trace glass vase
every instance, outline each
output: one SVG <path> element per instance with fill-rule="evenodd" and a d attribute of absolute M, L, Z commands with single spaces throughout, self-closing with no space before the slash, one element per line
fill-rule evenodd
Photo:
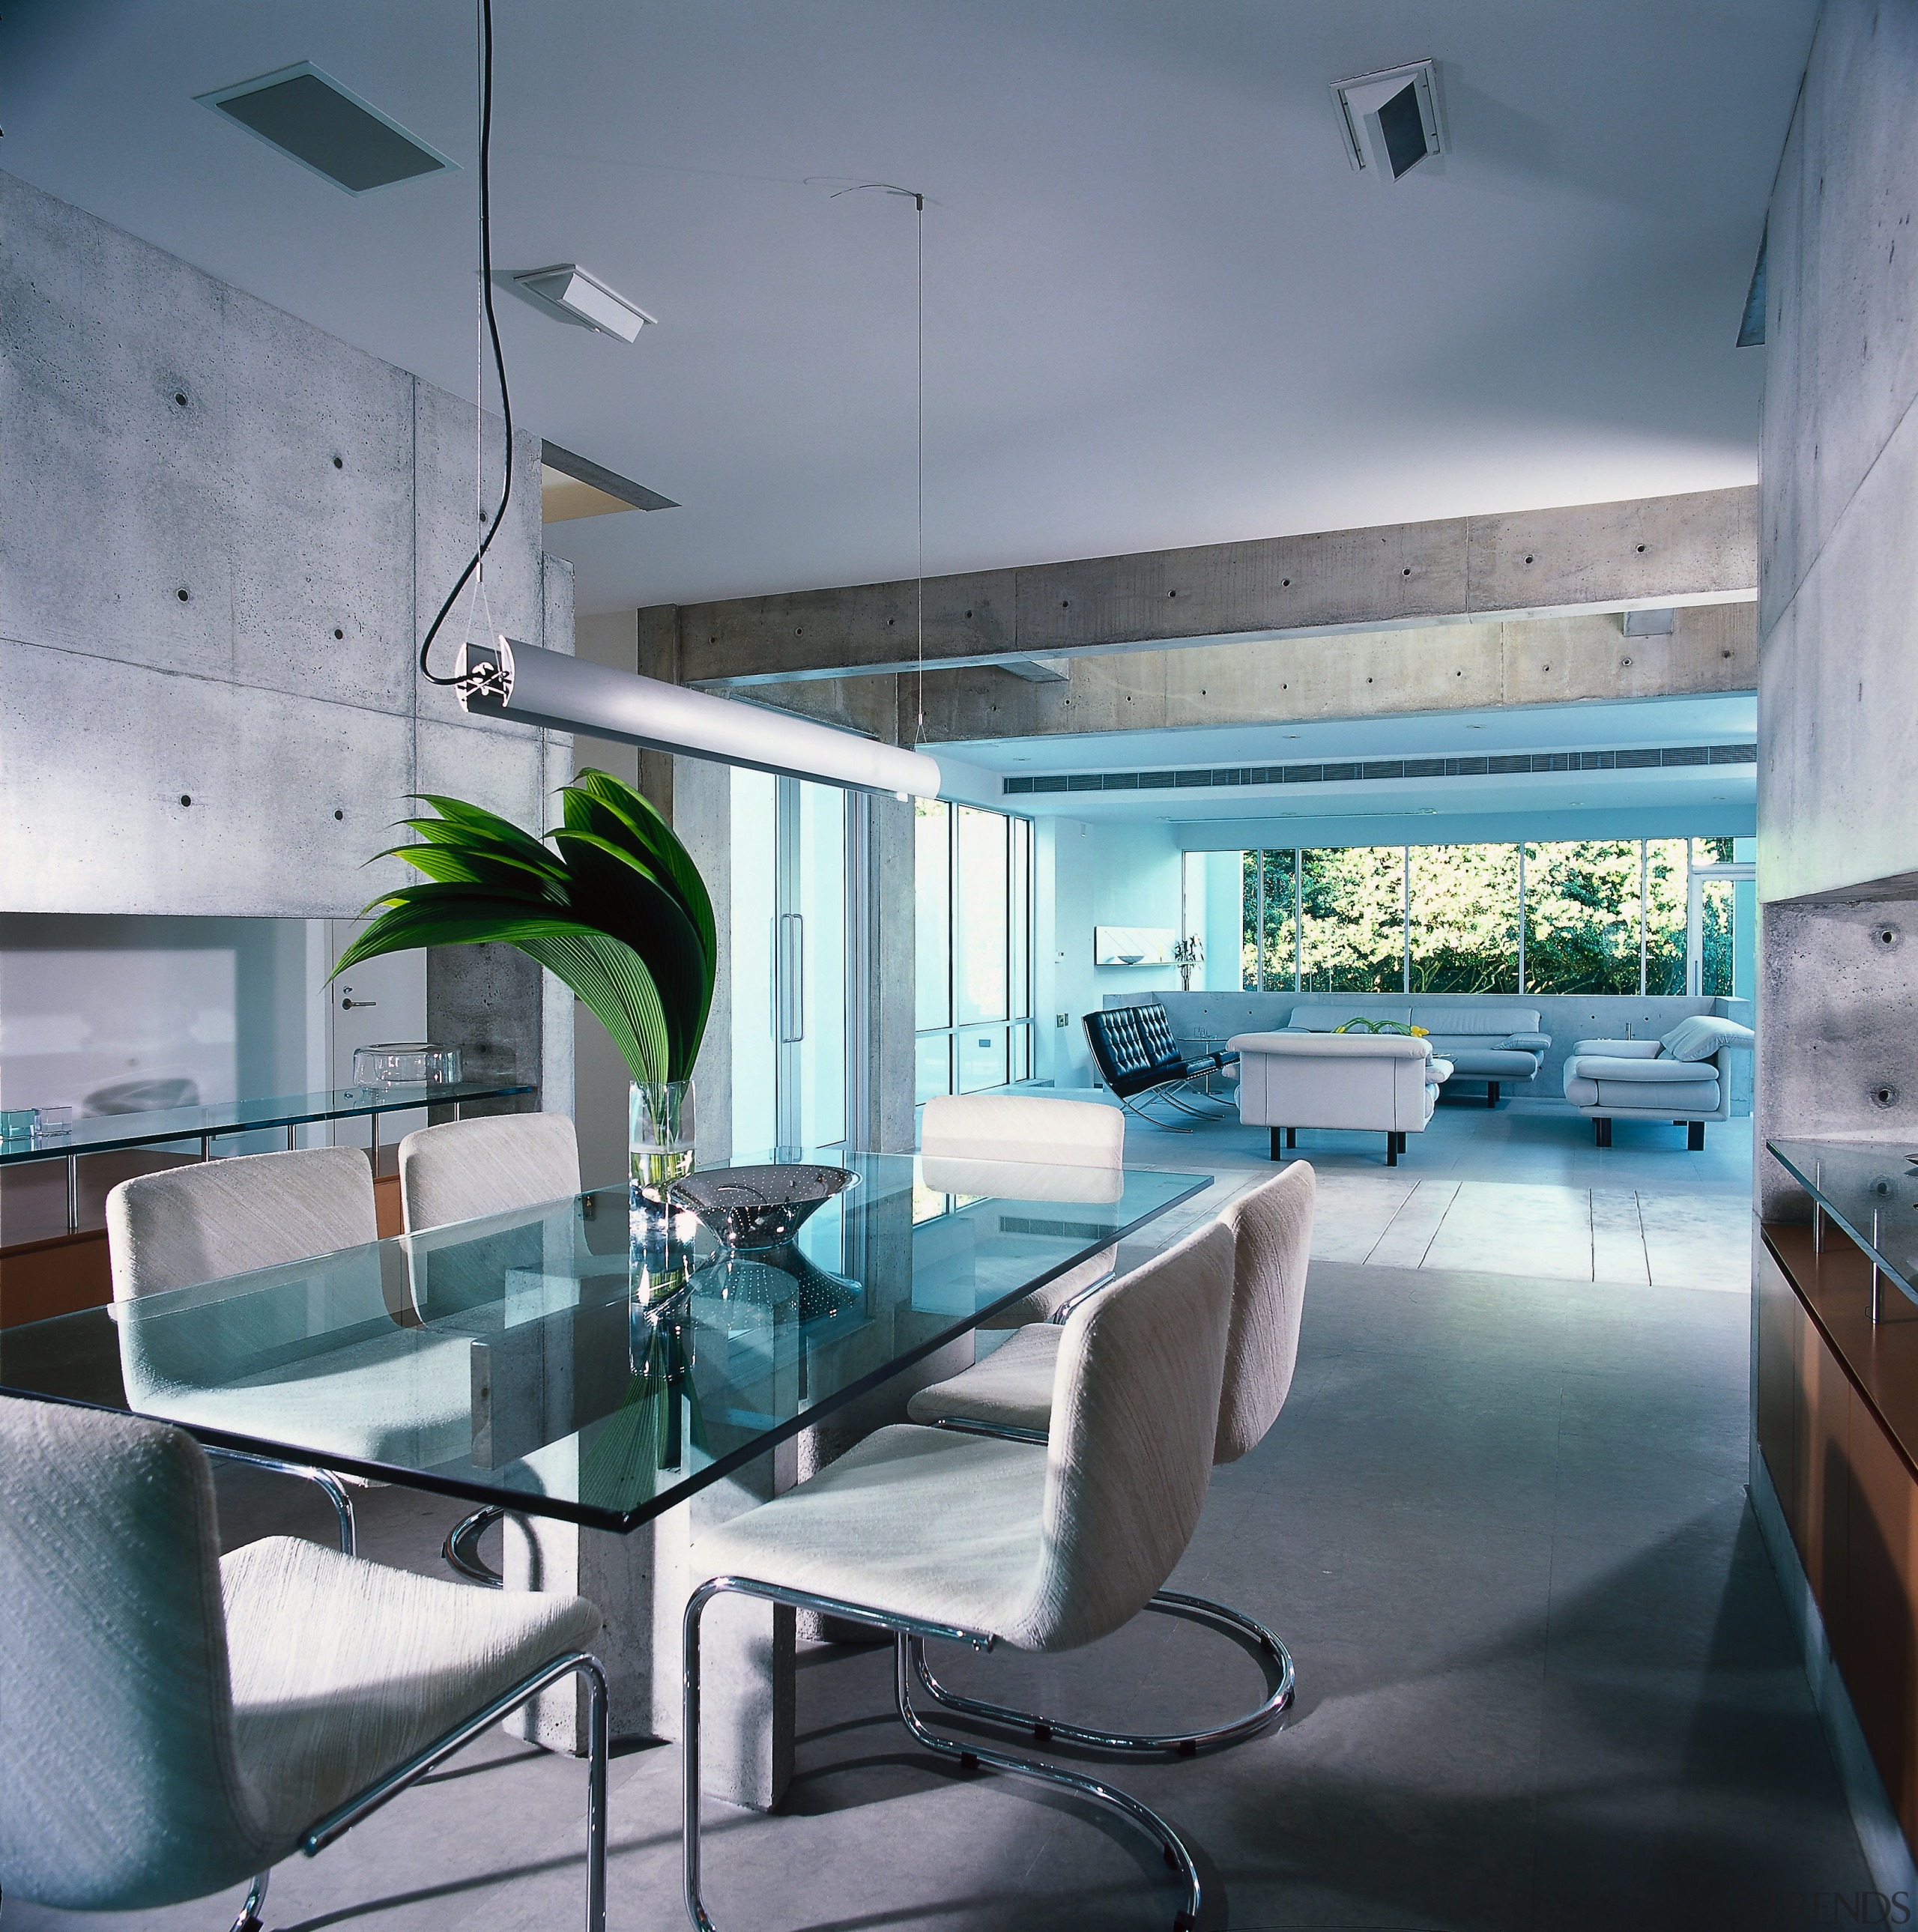
<path fill-rule="evenodd" d="M 688 1079 L 664 1082 L 632 1082 L 629 1091 L 629 1142 L 632 1206 L 659 1205 L 671 1183 L 693 1172 L 695 1163 L 695 1102 L 693 1081 Z"/>

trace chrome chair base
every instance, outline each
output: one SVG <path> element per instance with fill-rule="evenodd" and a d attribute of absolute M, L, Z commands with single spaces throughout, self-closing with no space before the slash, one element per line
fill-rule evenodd
<path fill-rule="evenodd" d="M 1193 1756 L 1202 1749 L 1223 1747 L 1263 1730 L 1278 1719 L 1293 1701 L 1295 1681 L 1294 1663 L 1283 1642 L 1270 1629 L 1225 1604 L 1185 1593 L 1162 1589 L 1150 1600 L 1147 1609 L 1210 1624 L 1255 1646 L 1275 1681 L 1265 1699 L 1250 1712 L 1220 1724 L 1187 1732 L 1152 1734 L 1098 1730 L 968 1696 L 944 1686 L 933 1675 L 921 1645 L 915 1654 L 915 1673 L 920 1688 L 940 1705 L 974 1720 L 1027 1732 L 1040 1744 L 1062 1742 L 1112 1753 Z M 1025 1439 L 1046 1440 L 1035 1432 L 1021 1432 Z"/>
<path fill-rule="evenodd" d="M 265 1932 L 263 1922 L 259 1915 L 266 1898 L 271 1873 L 261 1873 L 255 1876 L 231 1932 Z"/>
<path fill-rule="evenodd" d="M 573 1652 L 557 1658 L 522 1679 L 454 1730 L 444 1734 L 374 1785 L 314 1825 L 299 1840 L 299 1850 L 310 1858 L 539 1692 L 577 1672 L 586 1678 L 588 1690 L 588 1833 L 586 1932 L 605 1932 L 608 1826 L 606 1794 L 610 1731 L 607 1682 L 599 1662 L 587 1652 Z M 270 1873 L 257 1875 L 231 1932 L 265 1932 L 259 1913 L 266 1897 Z"/>
<path fill-rule="evenodd" d="M 958 1627 L 941 1627 L 887 1616 L 871 1608 L 737 1576 L 722 1576 L 707 1581 L 689 1598 L 684 1616 L 683 1846 L 684 1895 L 688 1917 L 697 1932 L 717 1932 L 701 1897 L 699 1728 L 700 1698 L 699 1629 L 703 1610 L 716 1594 L 731 1591 L 891 1631 L 896 1640 L 895 1696 L 901 1720 L 916 1741 L 968 1771 L 989 1768 L 1048 1783 L 1118 1810 L 1157 1844 L 1166 1867 L 1181 1876 L 1186 1904 L 1174 1918 L 1174 1932 L 1193 1932 L 1201 1906 L 1201 1882 L 1190 1851 L 1169 1823 L 1129 1794 L 1082 1774 L 939 1735 L 929 1730 L 911 1701 L 914 1677 L 926 1673 L 923 1645 L 929 1638 L 965 1643 L 982 1652 L 993 1648 L 994 1638 Z"/>
<path fill-rule="evenodd" d="M 486 1564 L 477 1550 L 479 1539 L 487 1530 L 503 1518 L 506 1511 L 497 1506 L 486 1505 L 455 1525 L 443 1544 L 442 1557 L 456 1573 L 468 1580 L 494 1589 L 503 1587 L 503 1576 Z"/>
<path fill-rule="evenodd" d="M 310 1482 L 323 1491 L 335 1510 L 338 1522 L 341 1552 L 350 1556 L 356 1554 L 356 1524 L 353 1503 L 344 1484 L 329 1471 L 248 1452 L 202 1444 L 209 1457 L 247 1466 Z"/>

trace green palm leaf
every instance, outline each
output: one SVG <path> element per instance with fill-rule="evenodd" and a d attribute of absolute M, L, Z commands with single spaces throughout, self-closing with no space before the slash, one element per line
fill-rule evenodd
<path fill-rule="evenodd" d="M 365 910 L 376 917 L 340 956 L 334 976 L 371 957 L 428 946 L 500 942 L 515 944 L 566 984 L 608 1028 L 635 1079 L 650 1084 L 689 1076 L 710 1014 L 716 963 L 717 933 L 710 897 L 689 855 L 656 809 L 637 790 L 604 772 L 590 770 L 562 790 L 563 824 L 550 835 L 557 852 L 485 808 L 442 795 L 418 794 L 439 816 L 404 821 L 421 840 L 377 855 L 402 858 L 425 879 L 381 895 Z"/>

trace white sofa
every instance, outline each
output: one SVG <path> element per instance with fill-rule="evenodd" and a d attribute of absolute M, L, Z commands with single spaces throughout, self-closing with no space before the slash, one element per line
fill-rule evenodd
<path fill-rule="evenodd" d="M 1484 1080 L 1487 1106 L 1496 1106 L 1502 1086 L 1526 1084 L 1535 1079 L 1552 1044 L 1550 1036 L 1540 1030 L 1539 1010 L 1514 1006 L 1457 1003 L 1430 1006 L 1413 1001 L 1393 1003 L 1360 995 L 1349 1006 L 1336 1002 L 1295 1006 L 1286 1020 L 1287 1031 L 1330 1032 L 1358 1016 L 1372 1021 L 1389 1020 L 1426 1029 L 1436 1057 L 1451 1062 L 1454 1079 Z"/>
<path fill-rule="evenodd" d="M 1342 1034 L 1289 1028 L 1283 1031 L 1238 1034 L 1229 1044 L 1240 1055 L 1238 1100 L 1241 1121 L 1270 1128 L 1271 1159 L 1282 1158 L 1281 1136 L 1291 1145 L 1299 1127 L 1383 1132 L 1387 1139 L 1386 1165 L 1394 1166 L 1409 1132 L 1422 1131 L 1433 1114 L 1439 1088 L 1452 1071 L 1450 1063 L 1433 1055 L 1429 1040 L 1401 1035 Z"/>
<path fill-rule="evenodd" d="M 1664 1120 L 1688 1128 L 1688 1151 L 1703 1150 L 1706 1122 L 1730 1118 L 1729 1053 L 1752 1049 L 1755 1036 L 1749 1028 L 1714 1015 L 1694 1015 L 1682 1021 L 1660 1040 L 1582 1041 L 1576 1043 L 1565 1066 L 1565 1096 L 1594 1123 L 1596 1144 L 1612 1145 L 1611 1126 L 1614 1118 Z"/>

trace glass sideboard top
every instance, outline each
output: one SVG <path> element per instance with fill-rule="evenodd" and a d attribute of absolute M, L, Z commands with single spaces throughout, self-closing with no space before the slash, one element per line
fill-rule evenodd
<path fill-rule="evenodd" d="M 858 1175 L 781 1248 L 725 1251 L 692 1216 L 631 1208 L 624 1186 L 0 1330 L 0 1390 L 125 1409 L 180 1424 L 206 1439 L 608 1529 L 629 1529 L 959 1339 L 1028 1289 L 1052 1280 L 1211 1185 L 1208 1174 L 1078 1168 L 829 1150 L 807 1157 Z"/>
<path fill-rule="evenodd" d="M 0 1142 L 0 1166 L 176 1142 L 198 1142 L 215 1136 L 260 1130 L 282 1129 L 317 1122 L 523 1095 L 536 1090 L 530 1082 L 476 1080 L 436 1086 L 356 1087 L 289 1096 L 82 1118 L 58 1132 Z"/>
<path fill-rule="evenodd" d="M 1781 1140 L 1766 1140 L 1767 1150 L 1813 1196 L 1814 1201 L 1909 1300 L 1918 1304 L 1918 1143 Z"/>

